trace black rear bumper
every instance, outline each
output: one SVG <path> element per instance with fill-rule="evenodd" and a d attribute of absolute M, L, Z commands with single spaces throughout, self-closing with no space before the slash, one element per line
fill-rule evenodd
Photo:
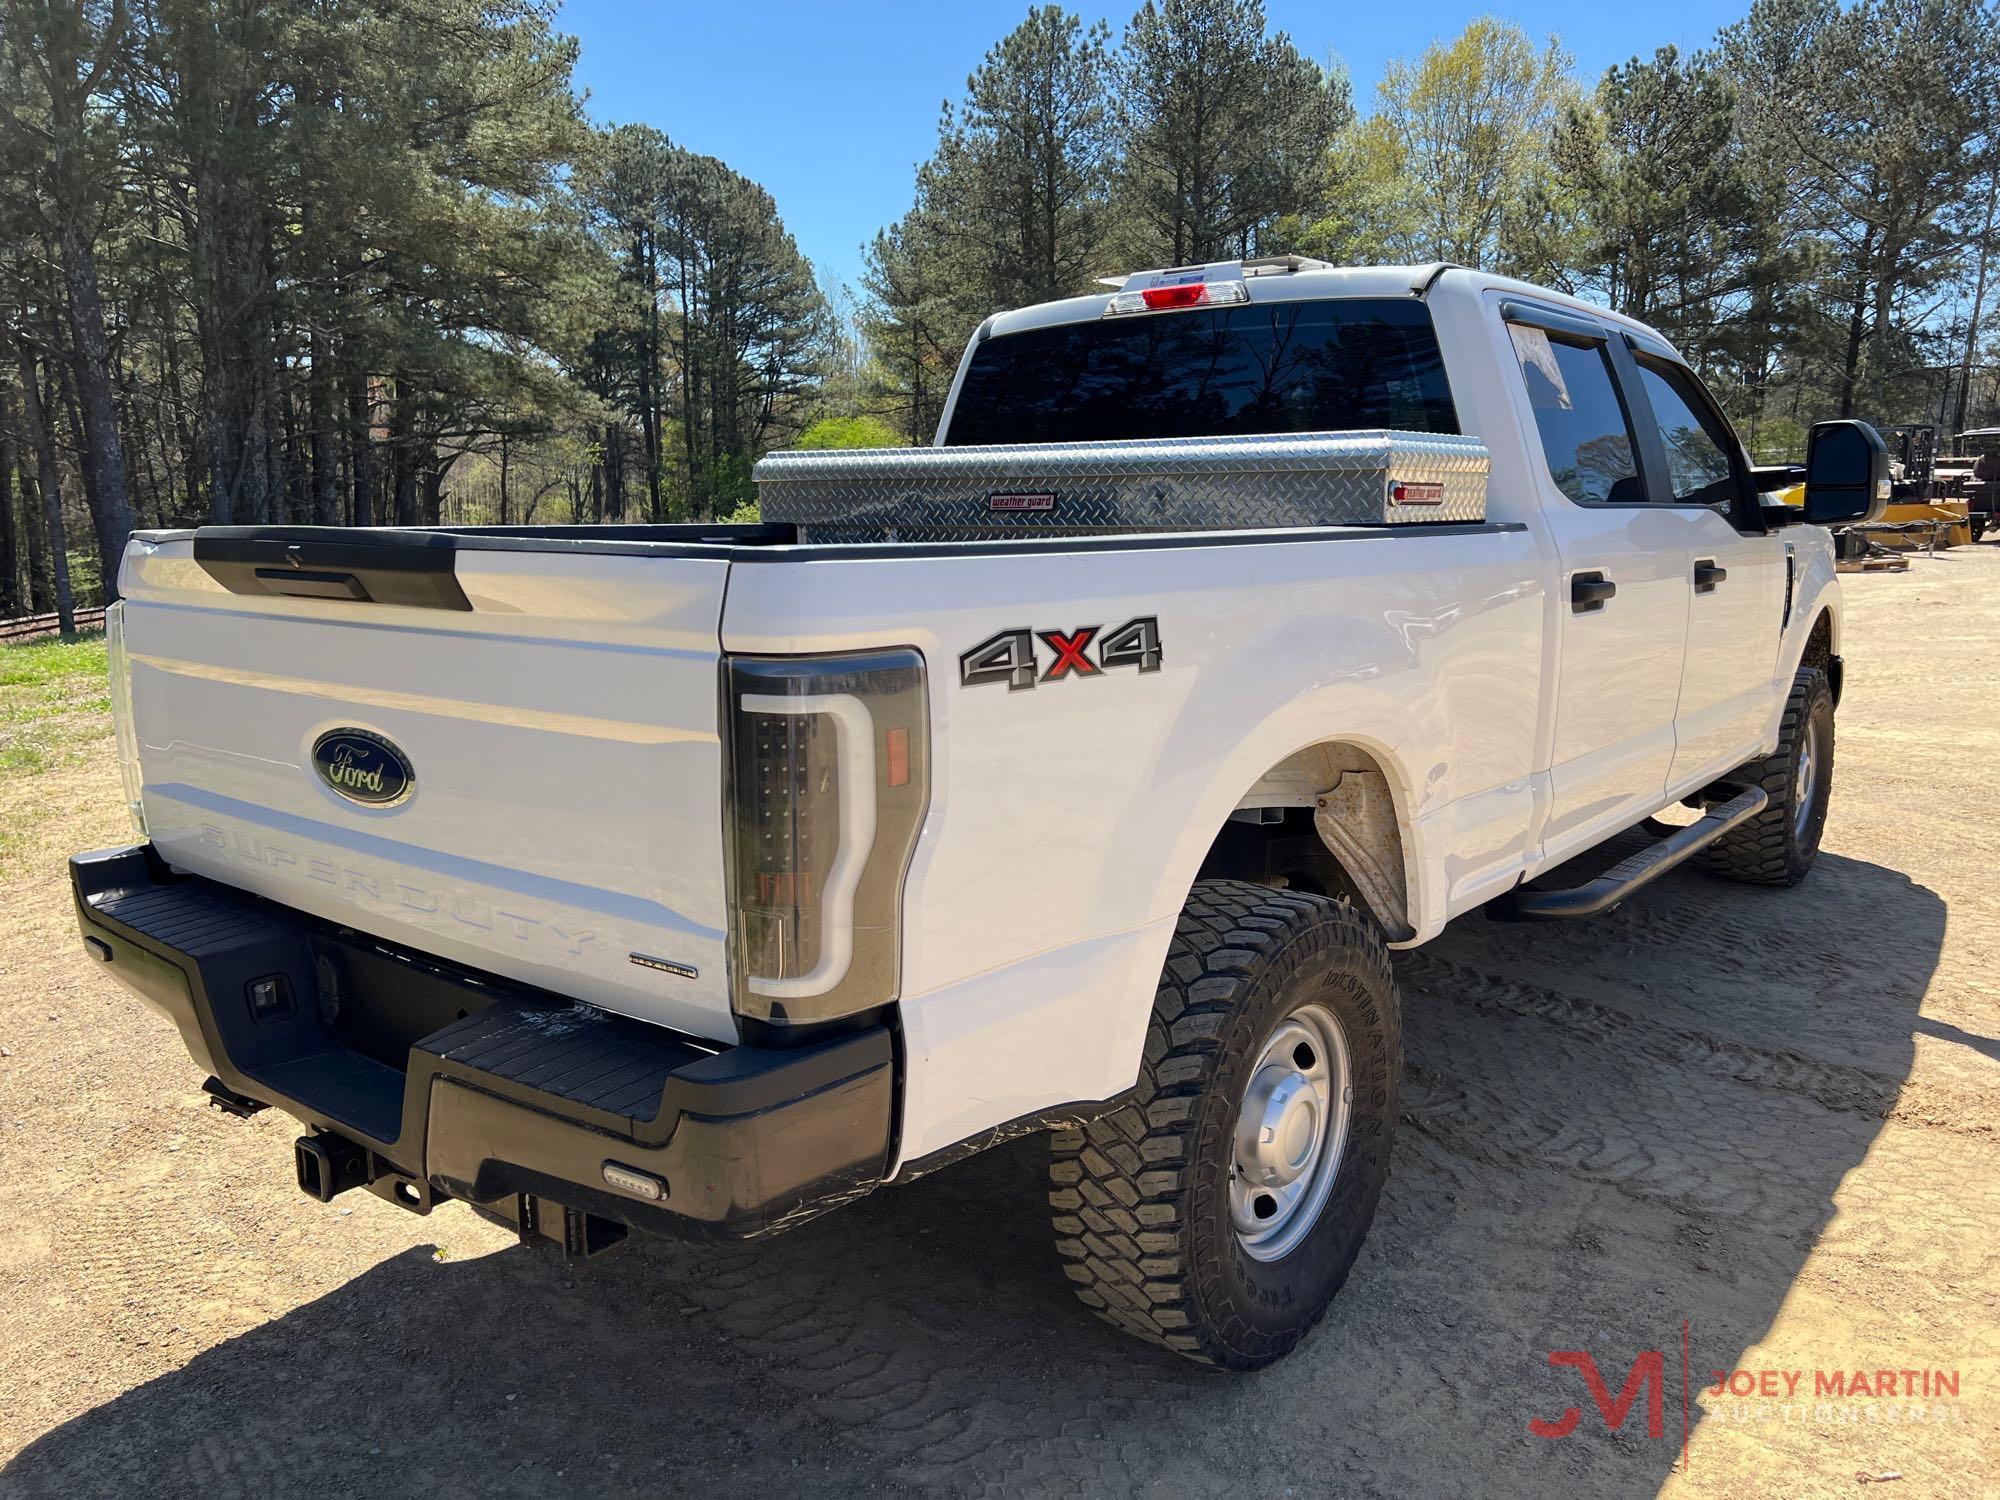
<path fill-rule="evenodd" d="M 438 1196 L 458 1197 L 528 1219 L 551 1204 L 652 1232 L 748 1237 L 784 1228 L 867 1192 L 882 1180 L 889 1158 L 894 1102 L 892 1038 L 880 1024 L 797 1048 L 721 1047 L 407 952 L 202 879 L 174 874 L 144 845 L 75 856 L 70 873 L 84 943 L 121 981 L 174 1022 L 192 1059 L 214 1076 L 209 1092 L 239 1111 L 274 1104 L 320 1133 L 300 1146 L 301 1185 L 323 1197 L 356 1185 L 423 1212 Z"/>

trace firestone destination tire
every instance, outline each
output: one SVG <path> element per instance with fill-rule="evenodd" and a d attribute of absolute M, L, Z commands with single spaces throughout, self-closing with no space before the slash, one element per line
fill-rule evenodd
<path fill-rule="evenodd" d="M 1182 910 L 1160 981 L 1135 1098 L 1112 1113 L 1053 1134 L 1050 1200 L 1058 1250 L 1079 1298 L 1113 1325 L 1203 1364 L 1238 1371 L 1260 1368 L 1287 1354 L 1319 1320 L 1355 1262 L 1388 1176 L 1402 1065 L 1399 998 L 1385 945 L 1371 920 L 1346 902 L 1237 881 L 1200 881 Z"/>

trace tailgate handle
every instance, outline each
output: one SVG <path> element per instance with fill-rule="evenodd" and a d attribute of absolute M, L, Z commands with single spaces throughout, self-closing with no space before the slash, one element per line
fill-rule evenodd
<path fill-rule="evenodd" d="M 259 568 L 254 575 L 266 585 L 266 592 L 296 597 L 346 599 L 368 601 L 371 597 L 364 586 L 350 573 Z"/>

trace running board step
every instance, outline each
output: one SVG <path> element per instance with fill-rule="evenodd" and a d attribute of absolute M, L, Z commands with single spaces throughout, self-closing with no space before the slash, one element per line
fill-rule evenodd
<path fill-rule="evenodd" d="M 1488 914 L 1498 920 L 1519 921 L 1569 919 L 1596 915 L 1611 910 L 1633 894 L 1767 808 L 1770 798 L 1762 788 L 1750 786 L 1713 807 L 1701 819 L 1632 854 L 1595 879 L 1573 888 L 1549 890 L 1519 887 L 1488 904 Z"/>

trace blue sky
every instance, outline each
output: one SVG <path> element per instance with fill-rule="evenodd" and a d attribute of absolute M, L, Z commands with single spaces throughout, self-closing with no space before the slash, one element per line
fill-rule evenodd
<path fill-rule="evenodd" d="M 590 92 L 589 113 L 600 123 L 648 122 L 685 147 L 716 156 L 768 188 L 802 249 L 828 279 L 858 284 L 862 244 L 910 204 L 914 166 L 933 149 L 940 103 L 958 96 L 985 52 L 1027 13 L 1029 0 L 880 0 L 866 5 L 843 0 L 736 0 L 566 0 L 557 24 L 581 40 L 578 82 Z M 1609 64 L 1666 43 L 1698 48 L 1748 8 L 1748 0 L 1684 0 L 1664 14 L 1614 0 L 1543 0 L 1510 6 L 1365 4 L 1349 6 L 1266 0 L 1271 20 L 1311 56 L 1344 58 L 1364 108 L 1387 59 L 1415 53 L 1481 14 L 1499 14 L 1539 37 L 1556 33 L 1575 56 L 1579 75 L 1592 80 Z M 1107 19 L 1115 32 L 1139 1 L 1108 8 L 1071 2 L 1086 20 Z"/>

